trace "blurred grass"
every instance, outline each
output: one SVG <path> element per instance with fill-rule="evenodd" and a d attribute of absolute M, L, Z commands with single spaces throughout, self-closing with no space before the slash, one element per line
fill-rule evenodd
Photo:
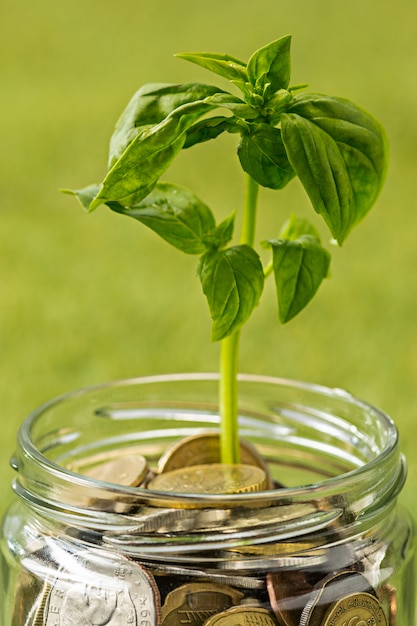
<path fill-rule="evenodd" d="M 151 2 L 95 0 L 75 0 L 71 2 L 3 0 L 0 17 L 0 65 L 2 94 L 0 104 L 0 390 L 2 441 L 0 460 L 0 511 L 11 499 L 9 462 L 19 424 L 34 407 L 62 392 L 106 380 L 153 373 L 217 369 L 218 348 L 209 342 L 209 316 L 195 274 L 195 260 L 177 253 L 139 225 L 110 214 L 104 207 L 87 217 L 70 197 L 59 194 L 57 188 L 82 186 L 101 178 L 105 170 L 107 143 L 115 121 L 133 92 L 144 82 L 216 81 L 203 70 L 172 57 L 176 51 L 227 52 L 245 59 L 259 46 L 287 33 L 293 33 L 293 83 L 309 82 L 312 90 L 347 97 L 367 108 L 386 126 L 391 146 L 391 165 L 386 186 L 376 208 L 340 250 L 334 249 L 332 275 L 308 309 L 286 327 L 279 327 L 272 283 L 243 335 L 240 370 L 296 378 L 344 388 L 388 411 L 399 425 L 403 449 L 409 459 L 409 481 L 402 498 L 417 517 L 417 503 L 413 492 L 417 477 L 414 443 L 417 437 L 417 287 L 415 278 L 417 218 L 415 186 L 417 158 L 416 6 L 407 0 L 353 0 L 345 4 L 327 0 L 253 3 L 186 0 Z M 235 157 L 235 138 L 224 138 L 183 153 L 166 178 L 190 186 L 221 216 L 240 206 L 242 201 L 242 176 Z M 290 212 L 311 213 L 303 191 L 295 181 L 281 194 L 262 190 L 259 239 L 274 236 Z"/>

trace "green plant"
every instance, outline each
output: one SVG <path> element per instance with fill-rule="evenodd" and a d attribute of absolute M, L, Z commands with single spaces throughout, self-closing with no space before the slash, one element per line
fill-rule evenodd
<path fill-rule="evenodd" d="M 262 244 L 271 250 L 271 258 L 265 268 L 254 248 L 258 193 L 259 186 L 280 190 L 296 176 L 305 189 L 315 211 L 323 217 L 334 239 L 341 245 L 352 228 L 364 217 L 376 200 L 385 176 L 387 160 L 385 134 L 379 123 L 359 107 L 345 99 L 304 92 L 306 85 L 290 86 L 290 36 L 284 36 L 256 51 L 246 63 L 227 55 L 196 53 L 177 55 L 229 80 L 240 92 L 240 97 L 211 85 L 197 83 L 144 85 L 134 96 L 118 121 L 110 141 L 109 170 L 102 183 L 73 191 L 88 212 L 105 203 L 114 212 L 129 216 L 148 226 L 169 243 L 188 254 L 199 255 L 198 274 L 212 317 L 212 340 L 221 342 L 220 402 L 222 421 L 221 441 L 222 461 L 230 463 L 238 462 L 237 401 L 238 350 L 240 331 L 259 301 L 266 278 L 271 274 L 275 276 L 280 321 L 286 323 L 307 305 L 328 273 L 330 254 L 321 244 L 318 232 L 307 220 L 291 216 L 278 236 Z M 217 137 L 223 132 L 236 133 L 240 138 L 237 154 L 246 176 L 246 191 L 239 244 L 231 245 L 234 227 L 234 214 L 217 225 L 211 210 L 192 191 L 159 179 L 182 150 Z"/>

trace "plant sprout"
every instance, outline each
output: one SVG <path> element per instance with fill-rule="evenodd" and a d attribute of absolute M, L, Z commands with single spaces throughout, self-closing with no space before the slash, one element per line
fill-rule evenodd
<path fill-rule="evenodd" d="M 285 324 L 301 311 L 313 297 L 329 270 L 330 254 L 322 245 L 316 228 L 307 220 L 291 216 L 278 235 L 261 244 L 270 250 L 270 260 L 264 267 L 255 248 L 258 195 L 260 186 L 280 191 L 296 176 L 304 188 L 315 212 L 322 216 L 334 240 L 341 245 L 353 227 L 361 221 L 375 202 L 384 180 L 387 162 L 387 148 L 384 130 L 372 116 L 346 99 L 306 92 L 306 85 L 290 86 L 290 36 L 284 36 L 256 51 L 247 63 L 226 54 L 186 53 L 177 55 L 228 80 L 239 96 L 212 85 L 191 82 L 182 84 L 146 84 L 136 92 L 119 119 L 110 141 L 108 171 L 102 182 L 74 191 L 64 190 L 77 196 L 89 213 L 102 204 L 117 213 L 131 217 L 147 226 L 178 250 L 199 257 L 198 274 L 212 317 L 212 340 L 221 342 L 220 370 L 221 458 L 224 463 L 239 463 L 237 401 L 238 349 L 241 329 L 259 302 L 266 278 L 272 274 L 275 278 L 280 321 Z M 160 179 L 181 151 L 215 138 L 225 132 L 238 135 L 237 155 L 247 180 L 239 244 L 231 244 L 234 231 L 235 214 L 217 224 L 211 209 L 190 190 Z"/>

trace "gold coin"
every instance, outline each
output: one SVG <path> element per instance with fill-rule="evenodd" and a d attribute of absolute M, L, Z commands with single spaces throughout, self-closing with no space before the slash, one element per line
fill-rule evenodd
<path fill-rule="evenodd" d="M 150 481 L 148 489 L 172 493 L 219 494 L 246 493 L 264 490 L 267 484 L 267 478 L 263 470 L 252 465 L 236 464 L 238 465 L 216 463 L 191 466 L 160 474 Z"/>
<path fill-rule="evenodd" d="M 108 459 L 104 458 L 92 465 L 93 459 L 86 459 L 83 465 L 76 468 L 78 472 L 87 477 L 97 480 L 123 486 L 139 486 L 145 478 L 148 470 L 148 465 L 146 459 L 142 456 L 138 454 L 123 454 L 115 458 Z"/>
<path fill-rule="evenodd" d="M 65 467 L 70 470 L 82 476 L 96 480 L 124 487 L 136 487 L 142 484 L 147 476 L 149 469 L 146 459 L 132 448 L 105 452 L 74 461 Z M 96 510 L 123 513 L 129 512 L 136 503 L 136 498 L 131 495 L 117 496 L 100 487 L 96 488 L 86 483 L 77 489 L 67 497 L 67 502 L 78 507 L 83 507 Z"/>
<path fill-rule="evenodd" d="M 317 584 L 310 594 L 300 617 L 299 626 L 344 626 L 344 621 L 338 622 L 339 614 L 355 609 L 355 602 L 358 616 L 362 613 L 361 603 L 365 606 L 368 598 L 372 598 L 380 608 L 376 595 L 364 574 L 351 570 L 346 570 L 330 574 Z M 387 626 L 386 620 L 373 623 L 369 622 L 375 626 Z M 360 621 L 353 621 L 354 626 L 360 626 Z M 355 613 L 351 613 L 351 618 L 355 617 Z M 376 606 L 373 602 L 371 606 Z M 363 622 L 367 626 L 368 622 Z"/>
<path fill-rule="evenodd" d="M 45 583 L 44 589 L 40 598 L 37 606 L 33 616 L 33 620 L 31 622 L 31 626 L 44 626 L 45 622 L 44 614 L 47 601 L 50 591 L 51 587 L 49 583 Z"/>
<path fill-rule="evenodd" d="M 379 602 L 373 595 L 366 593 L 358 593 L 349 595 L 336 602 L 331 606 L 326 614 L 323 622 L 320 622 L 320 626 L 343 626 L 347 625 L 362 626 L 367 626 L 371 624 L 373 626 L 389 626 L 383 610 Z"/>
<path fill-rule="evenodd" d="M 13 604 L 12 626 L 20 626 L 26 623 L 27 621 L 34 613 L 38 604 L 42 588 L 39 580 L 24 570 L 18 576 L 14 591 Z"/>
<path fill-rule="evenodd" d="M 276 626 L 276 622 L 270 612 L 265 608 L 257 606 L 247 606 L 236 606 L 220 613 L 215 614 L 205 622 L 205 626 Z"/>
<path fill-rule="evenodd" d="M 181 626 L 181 624 L 189 624 L 193 626 L 201 626 L 209 618 L 213 615 L 239 603 L 243 597 L 243 593 L 227 585 L 210 583 L 189 583 L 175 589 L 168 594 L 162 609 L 162 626 Z"/>
<path fill-rule="evenodd" d="M 158 473 L 166 472 L 190 466 L 221 462 L 220 447 L 220 436 L 216 433 L 208 432 L 196 435 L 192 435 L 182 439 L 167 450 L 161 458 L 158 464 Z M 254 446 L 247 441 L 241 440 L 240 447 L 241 463 L 247 465 L 253 465 L 262 469 L 266 474 L 268 481 L 267 489 L 272 489 L 273 482 L 267 465 Z"/>

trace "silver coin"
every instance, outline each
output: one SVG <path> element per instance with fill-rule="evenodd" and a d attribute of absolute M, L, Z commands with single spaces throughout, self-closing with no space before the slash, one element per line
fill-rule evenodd
<path fill-rule="evenodd" d="M 340 601 L 346 599 L 351 604 L 354 598 L 360 598 L 364 595 L 376 599 L 376 594 L 374 590 L 370 585 L 366 577 L 362 574 L 353 570 L 347 570 L 330 574 L 317 584 L 313 590 L 309 595 L 310 596 L 304 607 L 299 620 L 299 626 L 328 626 L 329 623 L 326 616 L 330 614 Z M 362 620 L 366 624 L 376 624 L 377 622 Z M 378 622 L 382 626 L 384 622 Z M 337 620 L 332 623 L 338 624 Z"/>
<path fill-rule="evenodd" d="M 153 577 L 141 567 L 120 555 L 96 549 L 92 549 L 72 554 L 68 553 L 65 558 L 65 566 L 60 569 L 52 585 L 45 608 L 44 617 L 45 626 L 158 626 L 160 622 L 160 597 Z"/>
<path fill-rule="evenodd" d="M 316 509 L 310 504 L 292 504 L 272 507 L 246 509 L 242 515 L 242 509 L 210 509 L 166 508 L 142 507 L 139 513 L 129 517 L 133 524 L 131 528 L 127 530 L 123 528 L 122 534 L 132 536 L 146 534 L 160 534 L 176 532 L 185 532 L 202 533 L 215 529 L 225 533 L 244 530 L 271 526 L 275 529 L 277 524 L 285 524 L 290 523 L 294 520 L 316 514 Z M 115 537 L 121 533 L 115 532 L 106 533 L 106 538 Z"/>
<path fill-rule="evenodd" d="M 209 568 L 201 569 L 166 563 L 157 563 L 141 561 L 154 575 L 187 577 L 201 581 L 203 580 L 216 583 L 229 585 L 233 587 L 244 589 L 256 590 L 265 588 L 265 579 L 252 576 L 229 575 L 220 573 L 217 571 Z"/>

